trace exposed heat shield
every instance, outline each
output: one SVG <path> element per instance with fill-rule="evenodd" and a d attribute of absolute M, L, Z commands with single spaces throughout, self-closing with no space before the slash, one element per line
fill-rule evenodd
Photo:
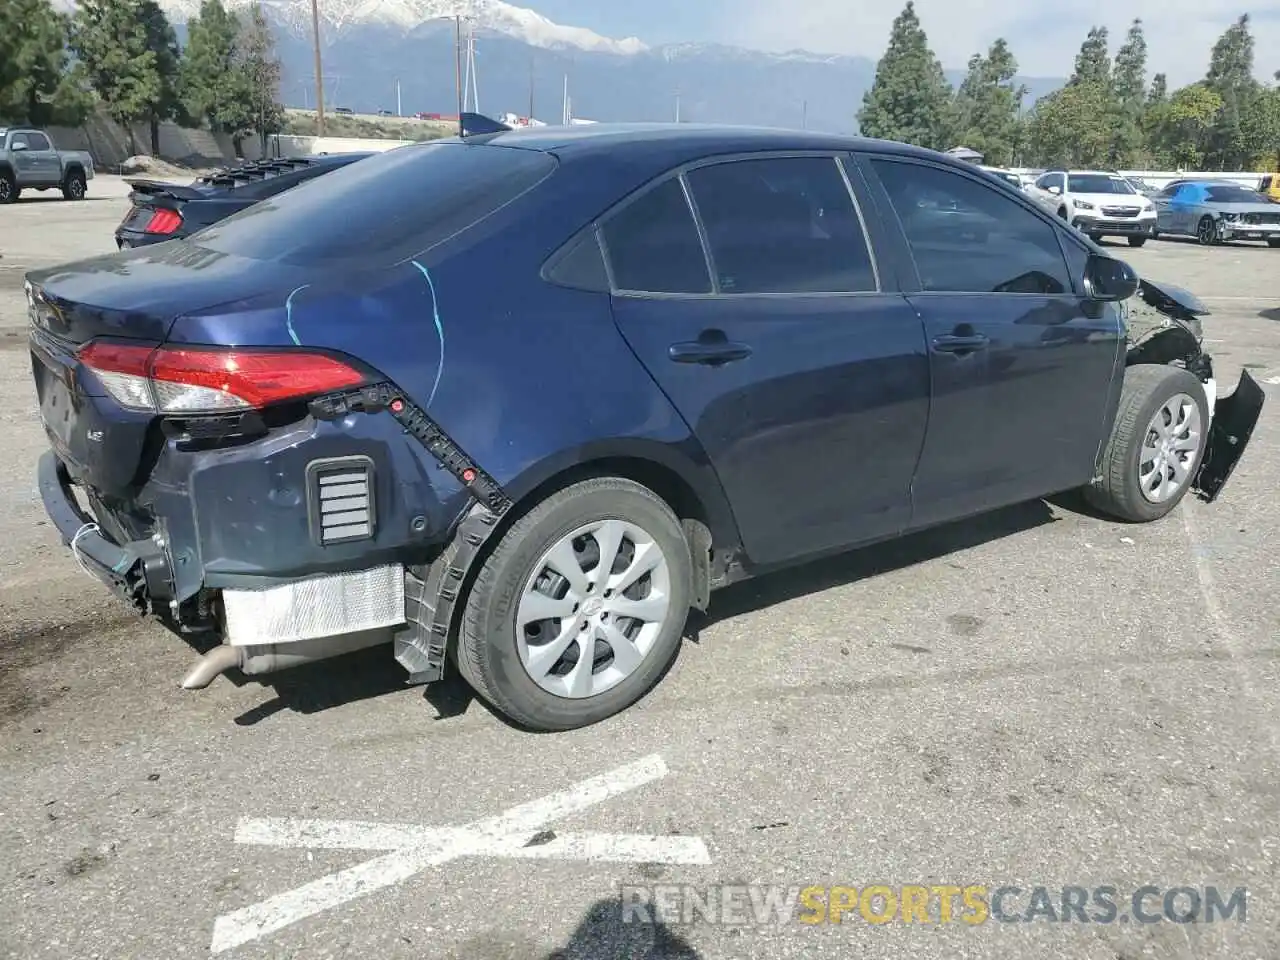
<path fill-rule="evenodd" d="M 226 643 L 238 646 L 288 643 L 392 627 L 405 621 L 404 568 L 398 564 L 345 573 L 315 577 L 261 590 L 222 590 Z"/>

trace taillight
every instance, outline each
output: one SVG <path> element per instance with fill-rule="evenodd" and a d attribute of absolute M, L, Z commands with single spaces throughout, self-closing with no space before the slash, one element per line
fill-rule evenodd
<path fill-rule="evenodd" d="M 154 211 L 144 229 L 145 233 L 165 235 L 174 233 L 182 224 L 182 216 L 175 211 L 161 208 Z"/>
<path fill-rule="evenodd" d="M 79 352 L 79 360 L 93 371 L 114 400 L 127 409 L 175 415 L 217 414 L 263 408 L 286 401 L 300 400 L 366 383 L 365 375 L 338 359 L 324 354 L 291 351 L 193 347 L 158 347 L 100 341 L 87 344 Z"/>

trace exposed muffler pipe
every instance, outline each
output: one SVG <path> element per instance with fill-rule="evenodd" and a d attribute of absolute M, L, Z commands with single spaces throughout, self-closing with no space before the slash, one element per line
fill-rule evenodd
<path fill-rule="evenodd" d="M 238 668 L 247 676 L 260 676 L 332 658 L 358 650 L 391 642 L 391 633 L 386 628 L 280 644 L 250 645 L 220 645 L 207 652 L 182 681 L 182 687 L 189 690 L 206 688 L 215 678 L 231 668 Z"/>
<path fill-rule="evenodd" d="M 240 667 L 243 661 L 243 648 L 223 644 L 212 649 L 204 655 L 182 680 L 182 688 L 190 690 L 203 689 L 209 686 L 215 678 L 231 668 Z"/>

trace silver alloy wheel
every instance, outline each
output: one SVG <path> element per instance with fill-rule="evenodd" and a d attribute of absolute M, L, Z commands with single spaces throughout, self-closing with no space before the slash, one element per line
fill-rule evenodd
<path fill-rule="evenodd" d="M 1198 226 L 1197 238 L 1202 245 L 1211 245 L 1215 242 L 1217 235 L 1216 223 L 1210 218 L 1204 217 Z"/>
<path fill-rule="evenodd" d="M 0 176 L 0 201 L 6 201 L 10 198 L 11 190 L 10 181 L 6 178 Z"/>
<path fill-rule="evenodd" d="M 68 191 L 73 199 L 79 199 L 83 197 L 85 191 L 83 181 L 78 177 L 73 176 L 68 183 Z"/>
<path fill-rule="evenodd" d="M 540 688 L 561 698 L 578 699 L 596 696 L 616 686 L 637 669 L 653 647 L 670 612 L 670 567 L 656 540 L 634 523 L 615 518 L 592 522 L 564 536 L 539 559 L 522 591 L 515 619 L 517 650 L 526 672 Z"/>
<path fill-rule="evenodd" d="M 1138 464 L 1139 484 L 1143 497 L 1150 503 L 1162 503 L 1177 495 L 1191 481 L 1200 446 L 1201 432 L 1201 418 L 1199 406 L 1194 399 L 1185 394 L 1179 394 L 1166 401 L 1157 411 L 1148 425 Z"/>

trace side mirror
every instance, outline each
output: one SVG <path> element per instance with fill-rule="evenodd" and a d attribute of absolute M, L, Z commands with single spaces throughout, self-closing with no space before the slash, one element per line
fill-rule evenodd
<path fill-rule="evenodd" d="M 28 144 L 24 141 L 17 141 L 12 143 L 9 149 L 14 152 L 24 151 L 28 150 Z"/>
<path fill-rule="evenodd" d="M 1047 189 L 1049 193 L 1056 195 L 1060 195 L 1062 191 L 1061 187 L 1054 185 L 1050 185 Z"/>
<path fill-rule="evenodd" d="M 1140 278 L 1130 265 L 1123 261 L 1105 255 L 1091 254 L 1086 265 L 1084 283 L 1087 295 L 1093 300 L 1107 302 L 1122 301 L 1128 299 L 1136 294 L 1140 285 Z"/>

